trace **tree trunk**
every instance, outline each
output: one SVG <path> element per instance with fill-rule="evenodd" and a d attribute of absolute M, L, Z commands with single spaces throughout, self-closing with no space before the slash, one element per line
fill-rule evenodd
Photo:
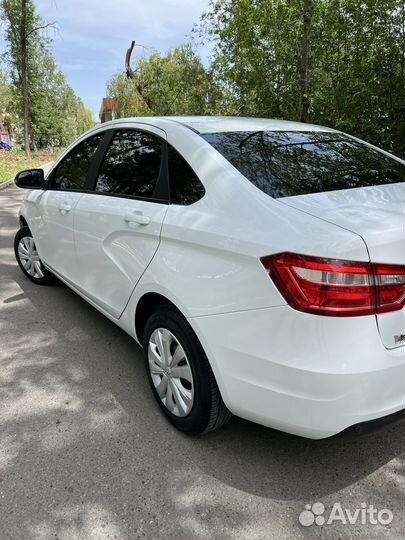
<path fill-rule="evenodd" d="M 300 64 L 300 79 L 301 101 L 301 109 L 300 120 L 304 122 L 308 121 L 310 117 L 310 106 L 311 102 L 310 97 L 311 88 L 310 90 L 309 69 L 309 55 L 311 31 L 313 6 L 313 0 L 304 0 L 303 7 L 303 37 Z"/>
<path fill-rule="evenodd" d="M 21 0 L 21 33 L 20 31 L 21 39 L 21 78 L 23 102 L 24 120 L 24 139 L 25 151 L 27 159 L 31 159 L 30 144 L 30 108 L 28 84 L 28 58 L 27 35 L 27 11 L 26 0 Z"/>

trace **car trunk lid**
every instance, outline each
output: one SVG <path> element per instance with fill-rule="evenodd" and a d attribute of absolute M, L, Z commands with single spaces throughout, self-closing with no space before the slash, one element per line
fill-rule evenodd
<path fill-rule="evenodd" d="M 379 263 L 405 265 L 405 182 L 395 184 L 383 185 L 326 192 L 280 198 L 278 201 L 325 220 L 351 231 L 361 236 L 366 244 L 371 262 Z M 377 315 L 377 323 L 384 346 L 388 348 L 393 348 L 405 345 L 405 309 Z"/>

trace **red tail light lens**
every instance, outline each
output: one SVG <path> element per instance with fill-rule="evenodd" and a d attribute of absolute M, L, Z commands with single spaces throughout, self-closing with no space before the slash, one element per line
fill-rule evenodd
<path fill-rule="evenodd" d="M 405 304 L 405 267 L 401 266 L 358 262 L 312 257 L 289 253 L 282 253 L 272 256 L 262 257 L 260 261 L 278 289 L 289 305 L 295 309 L 309 313 L 330 316 L 358 316 L 389 312 L 401 309 Z"/>

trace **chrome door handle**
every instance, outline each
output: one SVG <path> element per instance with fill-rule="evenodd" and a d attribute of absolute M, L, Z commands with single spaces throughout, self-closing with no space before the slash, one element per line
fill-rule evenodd
<path fill-rule="evenodd" d="M 62 215 L 64 215 L 71 211 L 72 208 L 70 204 L 66 202 L 59 204 L 59 210 Z"/>
<path fill-rule="evenodd" d="M 124 221 L 128 223 L 134 223 L 142 225 L 147 225 L 151 222 L 149 217 L 144 215 L 141 211 L 134 211 L 136 212 L 129 213 L 124 216 Z"/>

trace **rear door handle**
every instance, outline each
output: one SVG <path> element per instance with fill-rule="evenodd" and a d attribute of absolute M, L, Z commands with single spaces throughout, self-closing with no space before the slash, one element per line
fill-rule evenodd
<path fill-rule="evenodd" d="M 142 225 L 147 225 L 151 222 L 149 217 L 144 215 L 141 211 L 136 211 L 126 214 L 124 217 L 124 221 L 127 223 L 134 223 Z"/>
<path fill-rule="evenodd" d="M 72 207 L 70 206 L 72 205 L 67 202 L 64 202 L 59 205 L 59 210 L 62 215 L 64 215 L 71 211 Z"/>

